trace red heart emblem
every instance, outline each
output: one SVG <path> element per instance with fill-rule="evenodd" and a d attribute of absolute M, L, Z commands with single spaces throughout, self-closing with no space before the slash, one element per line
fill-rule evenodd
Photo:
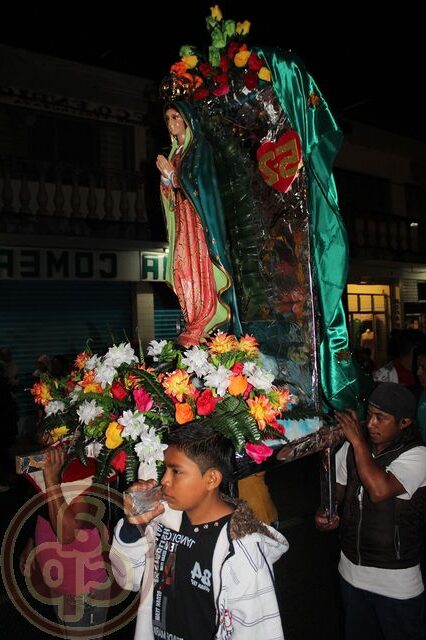
<path fill-rule="evenodd" d="M 297 132 L 290 130 L 284 134 L 275 142 L 266 141 L 258 149 L 256 154 L 260 173 L 267 184 L 276 190 L 282 192 L 287 192 L 290 188 L 292 183 L 296 177 L 302 164 L 302 157 L 300 139 Z"/>

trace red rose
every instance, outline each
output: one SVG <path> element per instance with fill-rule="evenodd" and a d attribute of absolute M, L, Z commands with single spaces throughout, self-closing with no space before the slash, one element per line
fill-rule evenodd
<path fill-rule="evenodd" d="M 210 64 L 208 63 L 203 63 L 199 65 L 199 70 L 202 76 L 206 78 L 213 74 L 213 70 Z"/>
<path fill-rule="evenodd" d="M 225 73 L 228 71 L 230 64 L 229 58 L 223 55 L 222 54 L 218 67 Z"/>
<path fill-rule="evenodd" d="M 214 410 L 219 400 L 219 398 L 213 396 L 211 390 L 204 390 L 200 395 L 197 400 L 196 404 L 197 410 L 198 415 L 210 415 Z"/>
<path fill-rule="evenodd" d="M 71 393 L 75 387 L 76 385 L 76 383 L 72 380 L 68 380 L 66 384 L 66 393 L 67 395 Z"/>
<path fill-rule="evenodd" d="M 230 60 L 233 60 L 236 54 L 240 49 L 240 44 L 236 42 L 231 42 L 228 46 L 227 51 L 227 55 Z"/>
<path fill-rule="evenodd" d="M 195 91 L 193 95 L 193 99 L 196 101 L 200 101 L 204 99 L 209 96 L 209 92 L 205 87 L 201 87 Z"/>
<path fill-rule="evenodd" d="M 256 53 L 252 53 L 249 58 L 247 62 L 247 67 L 251 70 L 257 73 L 264 64 L 262 60 Z"/>
<path fill-rule="evenodd" d="M 117 454 L 113 459 L 111 463 L 111 465 L 117 472 L 121 472 L 122 474 L 125 470 L 127 461 L 127 454 L 124 450 L 120 450 Z"/>
<path fill-rule="evenodd" d="M 216 96 L 221 96 L 225 95 L 229 92 L 230 88 L 228 83 L 223 83 L 219 85 L 213 90 L 213 94 Z"/>
<path fill-rule="evenodd" d="M 255 88 L 256 87 L 258 82 L 258 78 L 257 74 L 253 71 L 248 71 L 244 76 L 244 83 L 247 88 L 247 89 L 251 90 Z"/>
<path fill-rule="evenodd" d="M 123 400 L 127 395 L 127 390 L 120 382 L 116 381 L 111 385 L 111 393 L 115 400 Z"/>
<path fill-rule="evenodd" d="M 237 375 L 239 375 L 242 373 L 244 366 L 244 364 L 240 362 L 236 362 L 231 369 L 231 371 Z"/>
<path fill-rule="evenodd" d="M 229 77 L 228 79 L 228 74 L 224 73 L 220 74 L 218 74 L 214 75 L 213 80 L 218 84 L 223 84 L 228 83 Z"/>

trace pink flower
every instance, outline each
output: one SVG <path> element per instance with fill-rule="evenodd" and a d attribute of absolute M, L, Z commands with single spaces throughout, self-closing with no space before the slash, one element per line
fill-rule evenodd
<path fill-rule="evenodd" d="M 150 395 L 142 388 L 133 390 L 133 395 L 138 411 L 143 412 L 149 411 L 153 405 L 153 401 Z"/>
<path fill-rule="evenodd" d="M 257 464 L 261 463 L 271 456 L 273 452 L 273 449 L 265 445 L 261 444 L 257 445 L 252 443 L 246 443 L 245 450 L 248 456 L 252 458 Z"/>

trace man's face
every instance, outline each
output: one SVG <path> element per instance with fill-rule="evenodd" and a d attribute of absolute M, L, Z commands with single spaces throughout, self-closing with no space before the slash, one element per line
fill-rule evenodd
<path fill-rule="evenodd" d="M 196 463 L 185 455 L 180 449 L 174 446 L 169 446 L 165 452 L 165 460 L 166 470 L 161 480 L 164 498 L 172 509 L 185 511 L 189 514 L 195 509 L 199 507 L 207 496 L 208 492 L 207 488 L 208 484 L 207 473 L 208 475 L 208 469 L 203 475 Z"/>
<path fill-rule="evenodd" d="M 367 421 L 367 426 L 370 439 L 373 444 L 373 449 L 377 454 L 389 446 L 399 435 L 403 428 L 410 425 L 411 421 L 404 425 L 400 419 L 399 421 L 392 415 L 385 412 L 380 409 L 369 404 L 368 406 Z"/>
<path fill-rule="evenodd" d="M 426 388 L 426 355 L 420 355 L 417 360 L 417 364 L 418 366 L 417 371 L 417 375 L 421 384 L 423 388 Z"/>

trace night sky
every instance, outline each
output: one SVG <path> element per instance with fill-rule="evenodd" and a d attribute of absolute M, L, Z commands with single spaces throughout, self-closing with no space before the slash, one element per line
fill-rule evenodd
<path fill-rule="evenodd" d="M 373 2 L 341 3 L 341 9 L 331 15 L 328 9 L 329 3 L 294 3 L 257 1 L 223 0 L 220 4 L 224 17 L 239 20 L 249 19 L 252 23 L 249 43 L 292 49 L 298 53 L 313 76 L 338 119 L 346 116 L 380 125 L 385 128 L 426 140 L 426 131 L 419 95 L 423 90 L 419 82 L 421 61 L 426 59 L 420 45 L 424 37 L 419 33 L 423 22 L 412 12 L 403 12 L 406 8 L 400 4 L 397 14 L 375 4 L 372 18 Z M 147 4 L 123 2 L 110 5 L 106 3 L 74 3 L 70 5 L 53 5 L 55 14 L 41 6 L 25 8 L 19 17 L 8 12 L 3 16 L 0 41 L 7 44 L 150 78 L 159 82 L 173 62 L 177 60 L 180 45 L 190 43 L 204 48 L 208 41 L 205 20 L 212 2 L 203 0 L 191 3 L 157 1 L 149 8 L 152 18 L 146 19 Z"/>

